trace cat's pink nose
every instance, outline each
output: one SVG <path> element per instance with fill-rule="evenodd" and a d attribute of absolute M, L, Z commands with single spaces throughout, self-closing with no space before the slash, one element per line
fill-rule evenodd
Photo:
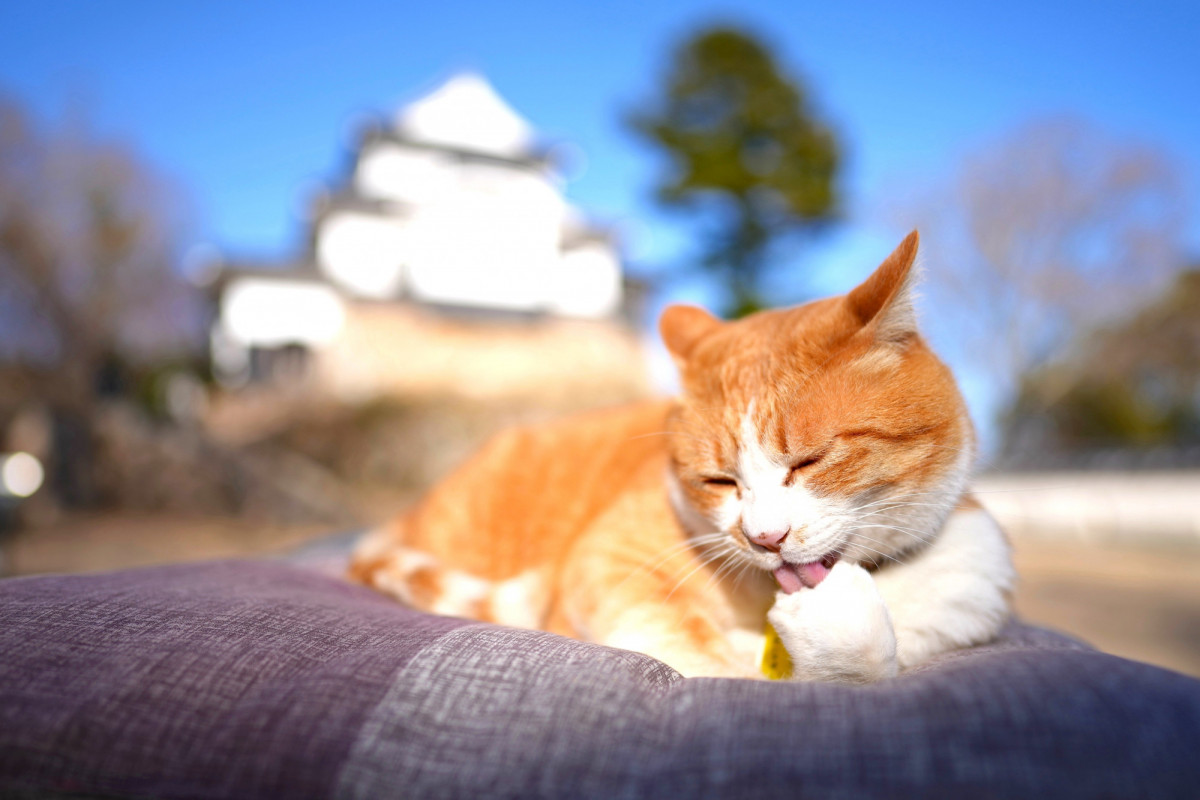
<path fill-rule="evenodd" d="M 749 539 L 753 542 L 770 550 L 778 551 L 781 543 L 788 536 L 788 531 L 771 531 L 754 534 L 747 534 Z"/>

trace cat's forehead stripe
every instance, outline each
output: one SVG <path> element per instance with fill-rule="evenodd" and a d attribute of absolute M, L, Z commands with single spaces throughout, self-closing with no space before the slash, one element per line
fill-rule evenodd
<path fill-rule="evenodd" d="M 738 438 L 737 442 L 739 453 L 743 453 L 759 444 L 759 437 L 760 425 L 757 416 L 757 400 L 751 400 L 742 416 L 738 428 Z"/>
<path fill-rule="evenodd" d="M 757 400 L 752 400 L 743 416 L 739 427 L 741 446 L 753 446 L 761 451 L 772 450 L 773 460 L 786 457 L 788 453 L 788 433 L 785 414 L 781 414 L 770 401 L 760 406 Z"/>
<path fill-rule="evenodd" d="M 779 453 L 786 455 L 788 452 L 788 434 L 787 427 L 781 414 L 771 421 L 771 428 L 774 435 L 776 448 Z"/>
<path fill-rule="evenodd" d="M 756 412 L 756 405 L 753 401 L 744 414 L 739 427 L 738 462 L 744 479 L 748 480 L 753 476 L 772 475 L 783 466 L 779 459 L 782 453 L 770 454 L 764 445 L 762 431 L 762 420 Z"/>

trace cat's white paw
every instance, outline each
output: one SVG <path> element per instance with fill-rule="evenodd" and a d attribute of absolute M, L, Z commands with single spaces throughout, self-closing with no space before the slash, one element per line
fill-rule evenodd
<path fill-rule="evenodd" d="M 777 592 L 775 604 L 768 613 L 768 620 L 778 634 L 793 662 L 793 678 L 800 680 L 823 680 L 847 682 L 871 682 L 896 675 L 897 669 L 895 636 L 887 609 L 870 574 L 859 565 L 839 561 L 817 587 L 788 594 Z"/>

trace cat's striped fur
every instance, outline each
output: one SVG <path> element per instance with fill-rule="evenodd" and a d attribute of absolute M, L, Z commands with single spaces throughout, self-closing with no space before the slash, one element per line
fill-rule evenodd
<path fill-rule="evenodd" d="M 691 675 L 756 676 L 765 619 L 770 619 L 792 658 L 797 679 L 878 680 L 944 651 L 988 640 L 1008 616 L 1008 594 L 1013 578 L 1007 543 L 994 521 L 965 493 L 974 450 L 974 434 L 954 379 L 918 335 L 910 292 L 918 239 L 914 232 L 864 283 L 847 295 L 722 323 L 697 307 L 673 306 L 662 315 L 661 332 L 682 373 L 683 393 L 678 399 L 591 414 L 543 427 L 513 430 L 498 437 L 405 515 L 372 534 L 355 553 L 352 576 L 421 609 L 548 631 L 648 653 Z"/>

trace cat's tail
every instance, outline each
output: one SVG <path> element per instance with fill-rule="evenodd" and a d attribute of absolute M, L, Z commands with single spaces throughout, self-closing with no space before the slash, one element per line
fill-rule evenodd
<path fill-rule="evenodd" d="M 491 581 L 461 570 L 447 567 L 431 554 L 401 544 L 404 538 L 393 523 L 368 534 L 359 544 L 352 557 L 348 572 L 350 578 L 391 596 L 416 609 L 437 614 L 462 617 L 516 627 L 540 628 L 545 615 L 548 597 L 542 575 L 533 569 L 506 580 Z"/>

